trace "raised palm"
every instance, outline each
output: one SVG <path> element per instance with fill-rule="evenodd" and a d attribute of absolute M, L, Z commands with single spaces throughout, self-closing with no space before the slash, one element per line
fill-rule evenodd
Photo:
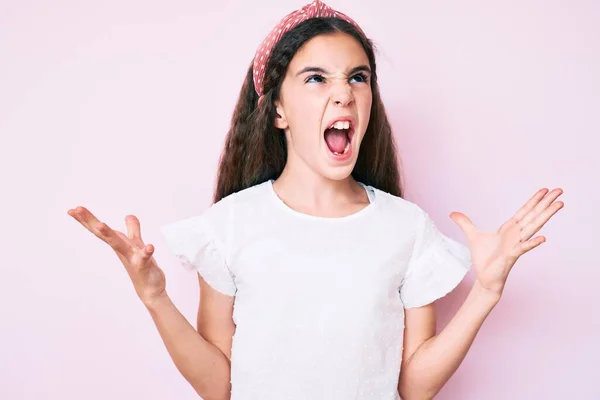
<path fill-rule="evenodd" d="M 546 240 L 544 236 L 531 237 L 544 226 L 546 222 L 564 206 L 563 202 L 555 200 L 564 192 L 560 189 L 551 190 L 541 189 L 534 194 L 518 211 L 495 232 L 486 232 L 478 230 L 467 216 L 458 212 L 451 213 L 451 217 L 459 226 L 466 236 L 471 250 L 471 258 L 478 282 L 485 289 L 501 295 L 510 272 L 519 257 L 540 245 Z"/>
<path fill-rule="evenodd" d="M 141 235 L 139 219 L 131 215 L 125 218 L 127 230 L 127 234 L 111 229 L 106 223 L 100 221 L 86 208 L 81 206 L 74 209 L 70 209 L 68 213 L 89 231 L 106 243 L 112 248 L 124 266 L 131 279 L 137 294 L 143 302 L 147 304 L 165 293 L 166 283 L 164 272 L 157 265 L 153 256 L 154 246 L 144 244 Z"/>

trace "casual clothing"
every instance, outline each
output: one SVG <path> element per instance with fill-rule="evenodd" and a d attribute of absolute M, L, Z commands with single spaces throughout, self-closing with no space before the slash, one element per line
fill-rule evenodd
<path fill-rule="evenodd" d="M 237 328 L 233 339 L 231 364 L 232 400 L 348 400 L 352 399 L 399 400 L 397 390 L 403 346 L 404 310 L 429 304 L 454 289 L 470 268 L 470 253 L 467 247 L 442 234 L 423 210 L 411 202 L 364 184 L 371 203 L 357 213 L 341 218 L 314 217 L 295 211 L 286 205 L 273 190 L 271 180 L 225 197 L 202 213 L 164 226 L 162 231 L 170 247 L 183 263 L 194 267 L 214 289 L 228 296 L 235 296 L 233 318 Z"/>

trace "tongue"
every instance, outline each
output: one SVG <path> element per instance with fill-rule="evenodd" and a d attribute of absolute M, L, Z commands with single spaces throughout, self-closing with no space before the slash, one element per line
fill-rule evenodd
<path fill-rule="evenodd" d="M 330 151 L 338 153 L 343 153 L 344 150 L 347 143 L 347 134 L 345 130 L 331 129 L 325 130 L 325 140 L 330 150 Z"/>

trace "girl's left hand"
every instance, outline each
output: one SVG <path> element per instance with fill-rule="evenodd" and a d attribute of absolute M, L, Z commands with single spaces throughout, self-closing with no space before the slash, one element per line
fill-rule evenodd
<path fill-rule="evenodd" d="M 461 229 L 467 237 L 471 251 L 471 259 L 478 283 L 483 289 L 501 297 L 509 273 L 519 257 L 545 242 L 545 236 L 537 236 L 531 239 L 534 234 L 538 232 L 553 215 L 563 208 L 564 203 L 560 201 L 554 201 L 564 192 L 560 189 L 555 189 L 549 192 L 548 189 L 541 189 L 535 194 L 507 221 L 495 232 L 485 232 L 478 230 L 466 215 L 458 212 L 453 212 L 450 217 Z"/>

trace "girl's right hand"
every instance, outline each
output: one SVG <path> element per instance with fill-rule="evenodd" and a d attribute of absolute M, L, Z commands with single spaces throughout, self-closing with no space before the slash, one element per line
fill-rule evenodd
<path fill-rule="evenodd" d="M 153 257 L 154 245 L 145 245 L 141 237 L 139 220 L 131 214 L 125 218 L 127 229 L 127 235 L 112 229 L 106 224 L 100 221 L 89 211 L 81 206 L 74 209 L 70 209 L 68 213 L 88 230 L 111 247 L 120 259 L 132 281 L 137 294 L 145 305 L 148 306 L 162 297 L 166 296 L 166 282 L 164 273 L 157 265 Z"/>

